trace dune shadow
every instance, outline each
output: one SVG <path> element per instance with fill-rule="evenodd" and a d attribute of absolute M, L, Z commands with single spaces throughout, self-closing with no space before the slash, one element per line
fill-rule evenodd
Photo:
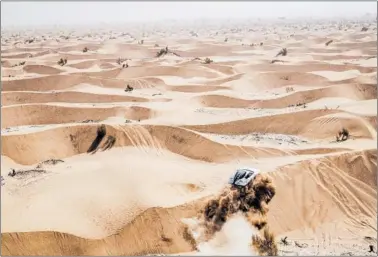
<path fill-rule="evenodd" d="M 116 138 L 112 136 L 108 136 L 108 137 L 103 146 L 103 149 L 101 150 L 105 151 L 111 149 L 114 145 L 116 141 Z"/>
<path fill-rule="evenodd" d="M 97 135 L 96 137 L 87 151 L 87 153 L 91 153 L 93 154 L 97 151 L 98 147 L 105 136 L 106 134 L 106 129 L 105 125 L 102 124 L 97 130 Z"/>

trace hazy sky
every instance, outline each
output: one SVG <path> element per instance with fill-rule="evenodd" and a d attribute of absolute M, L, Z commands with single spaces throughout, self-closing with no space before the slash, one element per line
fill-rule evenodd
<path fill-rule="evenodd" d="M 362 2 L 358 1 L 354 2 L 148 2 L 144 1 L 138 2 L 55 2 L 34 2 L 1 2 L 1 18 L 2 26 L 47 25 L 59 24 L 63 25 L 101 23 L 99 22 L 113 23 L 133 21 L 151 21 L 167 19 L 184 19 L 209 18 L 234 18 L 277 17 L 281 16 L 290 17 L 306 16 L 313 17 L 345 17 L 349 16 L 362 15 L 366 13 L 376 13 L 377 5 L 376 1 L 368 2 Z"/>

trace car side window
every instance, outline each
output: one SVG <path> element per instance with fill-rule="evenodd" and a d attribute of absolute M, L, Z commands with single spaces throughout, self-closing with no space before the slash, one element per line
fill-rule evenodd
<path fill-rule="evenodd" d="M 251 171 L 246 175 L 245 179 L 246 177 L 247 179 L 253 175 L 254 173 L 255 172 Z"/>

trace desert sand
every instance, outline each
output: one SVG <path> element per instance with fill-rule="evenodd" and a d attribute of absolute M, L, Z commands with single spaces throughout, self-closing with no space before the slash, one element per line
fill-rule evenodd
<path fill-rule="evenodd" d="M 275 195 L 269 203 L 266 221 L 278 248 L 278 255 L 376 255 L 368 250 L 370 245 L 377 249 L 377 28 L 375 21 L 347 20 L 292 21 L 283 19 L 272 21 L 244 21 L 191 24 L 182 23 L 122 26 L 83 29 L 61 28 L 27 31 L 2 30 L 1 45 L 1 118 L 1 174 L 3 178 L 1 190 L 1 255 L 258 255 L 258 250 L 251 246 L 251 236 L 263 233 L 254 227 L 240 214 L 233 215 L 209 242 L 197 238 L 199 222 L 195 220 L 208 202 L 227 188 L 228 178 L 240 167 L 253 167 L 270 177 L 275 188 Z M 336 136 L 344 127 L 349 133 L 347 140 L 337 141 Z M 100 125 L 107 135 L 95 139 Z M 276 56 L 284 47 L 287 55 Z"/>

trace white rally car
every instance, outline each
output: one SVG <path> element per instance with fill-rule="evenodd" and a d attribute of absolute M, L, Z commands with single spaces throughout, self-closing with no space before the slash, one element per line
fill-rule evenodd
<path fill-rule="evenodd" d="M 233 187 L 238 189 L 244 192 L 247 185 L 255 179 L 255 177 L 261 172 L 257 169 L 253 168 L 239 168 L 241 169 L 237 169 L 235 173 L 229 178 L 229 184 Z"/>

